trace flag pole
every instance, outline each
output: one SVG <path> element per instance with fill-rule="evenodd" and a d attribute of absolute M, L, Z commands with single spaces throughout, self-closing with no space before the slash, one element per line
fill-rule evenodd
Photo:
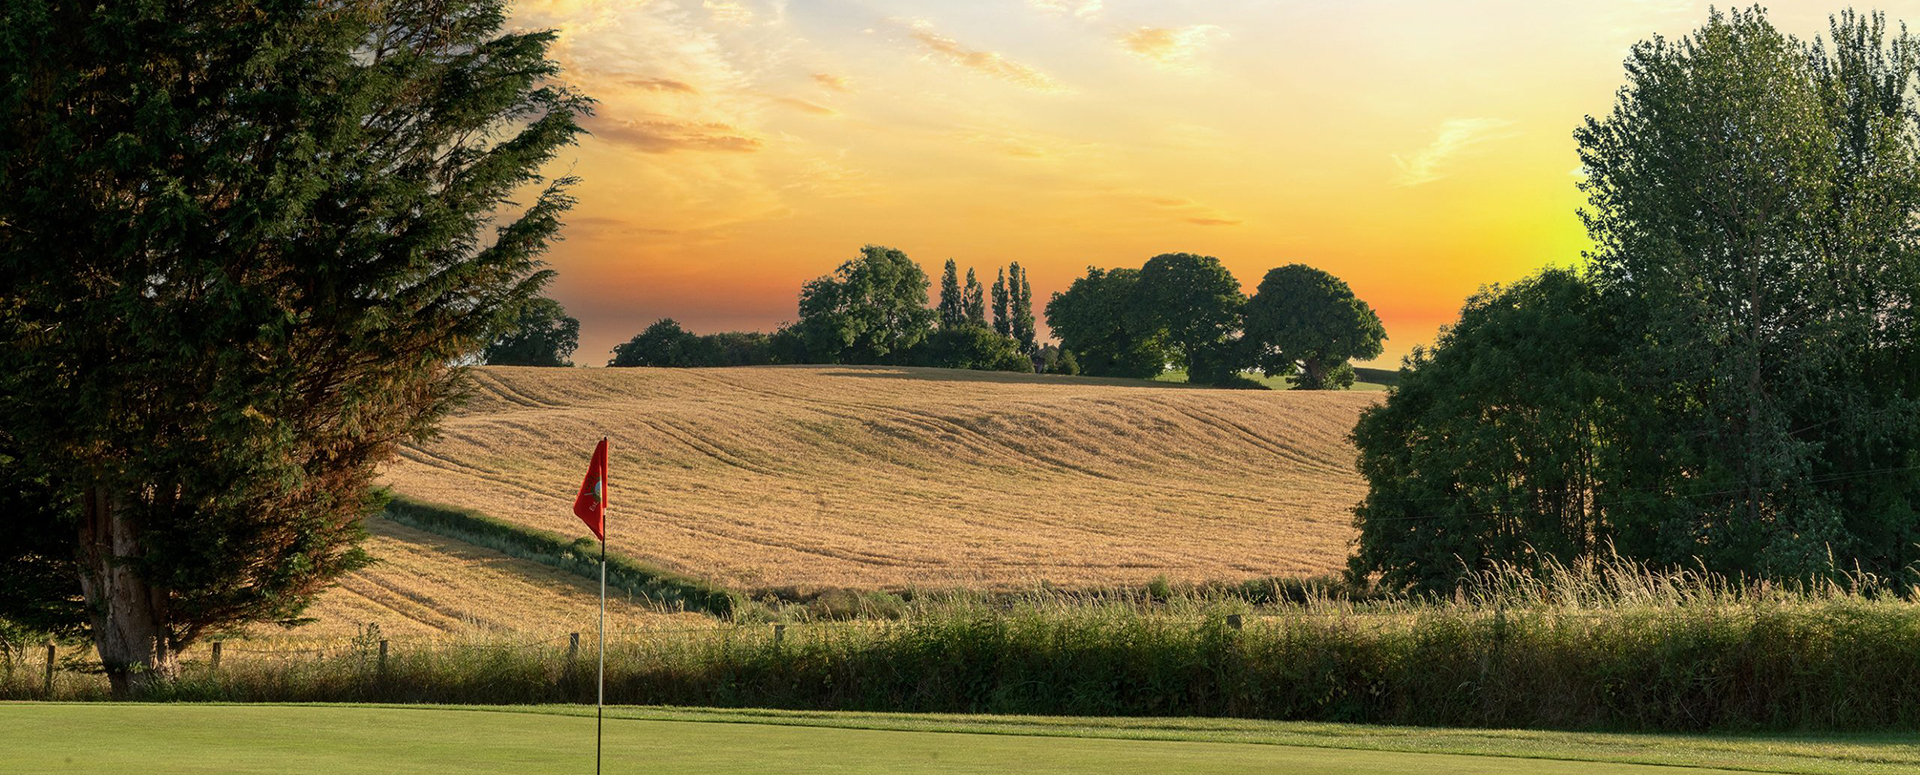
<path fill-rule="evenodd" d="M 602 471 L 602 492 L 600 574 L 599 628 L 596 723 L 596 775 L 601 774 L 603 728 L 604 722 L 604 679 L 606 635 L 605 630 L 606 578 L 606 547 L 607 517 L 605 507 L 605 498 L 608 488 L 605 480 L 606 474 Z M 607 438 L 603 437 L 602 445 L 606 443 Z"/>

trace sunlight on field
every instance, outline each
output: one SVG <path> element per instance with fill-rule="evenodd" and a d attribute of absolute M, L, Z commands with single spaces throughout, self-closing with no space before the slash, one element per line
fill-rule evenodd
<path fill-rule="evenodd" d="M 567 534 L 584 532 L 568 511 L 592 445 L 602 434 L 612 437 L 611 541 L 615 551 L 739 587 L 1011 588 L 1047 582 L 1072 588 L 1142 583 L 1161 573 L 1175 580 L 1225 580 L 1332 572 L 1342 566 L 1352 534 L 1349 510 L 1363 492 L 1346 434 L 1377 395 L 1210 390 L 1132 381 L 876 367 L 826 366 L 680 370 L 485 368 L 476 372 L 477 395 L 433 443 L 404 450 L 385 477 L 400 492 Z"/>

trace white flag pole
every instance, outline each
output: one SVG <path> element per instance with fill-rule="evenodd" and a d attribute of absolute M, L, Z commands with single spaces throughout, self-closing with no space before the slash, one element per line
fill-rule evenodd
<path fill-rule="evenodd" d="M 601 533 L 599 631 L 596 722 L 596 775 L 601 774 L 602 744 L 604 717 L 604 681 L 606 636 L 605 630 L 606 574 L 606 535 L 608 524 L 606 505 L 607 491 L 607 472 L 604 467 L 601 472 Z M 604 436 L 602 444 L 607 443 Z"/>

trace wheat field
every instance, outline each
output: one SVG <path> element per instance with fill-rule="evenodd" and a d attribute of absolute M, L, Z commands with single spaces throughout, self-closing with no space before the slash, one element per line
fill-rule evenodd
<path fill-rule="evenodd" d="M 711 369 L 476 369 L 474 399 L 430 442 L 406 449 L 382 474 L 397 491 L 557 532 L 586 534 L 569 509 L 592 447 L 603 434 L 611 439 L 610 544 L 617 552 L 742 589 L 1014 589 L 1047 583 L 1072 589 L 1140 584 L 1160 574 L 1176 581 L 1227 581 L 1266 576 L 1328 573 L 1343 566 L 1351 536 L 1350 509 L 1363 493 L 1348 435 L 1360 411 L 1378 401 L 1378 394 L 1216 390 L 1147 382 L 886 367 L 814 366 Z"/>

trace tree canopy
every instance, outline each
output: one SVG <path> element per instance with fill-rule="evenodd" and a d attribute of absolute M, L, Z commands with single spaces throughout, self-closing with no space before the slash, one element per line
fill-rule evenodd
<path fill-rule="evenodd" d="M 1256 366 L 1269 376 L 1294 376 L 1296 389 L 1347 388 L 1355 378 L 1349 361 L 1378 358 L 1386 335 L 1383 324 L 1368 305 L 1356 297 L 1346 283 L 1324 271 L 1299 264 L 1270 269 L 1245 307 L 1243 340 Z"/>
<path fill-rule="evenodd" d="M 1241 306 L 1246 302 L 1238 283 L 1217 258 L 1186 253 L 1167 253 L 1150 258 L 1141 269 L 1133 289 L 1134 297 L 1127 310 L 1129 328 L 1160 333 L 1192 381 L 1206 383 L 1225 382 L 1238 375 L 1242 367 L 1234 340 L 1241 326 Z"/>
<path fill-rule="evenodd" d="M 538 259 L 559 230 L 567 180 L 544 180 L 538 171 L 575 137 L 587 101 L 558 82 L 550 32 L 507 32 L 499 0 L 262 3 L 249 5 L 70 4 L 27 1 L 11 4 L 0 27 L 0 78 L 0 332 L 0 425 L 6 436 L 0 492 L 31 492 L 0 537 L 0 587 L 48 585 L 85 604 L 28 613 L 82 617 L 118 693 L 172 673 L 180 650 L 206 634 L 256 621 L 296 622 L 310 598 L 366 558 L 356 548 L 362 518 L 379 507 L 373 471 L 401 442 L 427 435 L 463 390 L 458 362 L 473 358 L 549 278 Z"/>
<path fill-rule="evenodd" d="M 1129 312 L 1137 297 L 1135 291 L 1140 275 L 1139 270 L 1121 269 L 1106 270 L 1090 267 L 1086 276 L 1075 280 L 1067 291 L 1053 294 L 1045 309 L 1050 327 L 1065 349 L 1074 354 L 1080 372 L 1092 376 L 1147 378 L 1162 373 L 1170 357 L 1160 331 L 1136 326 Z"/>
<path fill-rule="evenodd" d="M 929 282 L 921 268 L 900 250 L 873 245 L 863 247 L 859 258 L 843 263 L 834 274 L 806 283 L 801 293 L 798 325 L 811 358 L 827 363 L 899 363 L 930 334 L 935 312 L 927 307 Z"/>
<path fill-rule="evenodd" d="M 570 358 L 578 345 L 579 321 L 567 315 L 564 308 L 556 301 L 542 296 L 530 302 L 516 319 L 511 328 L 488 345 L 483 355 L 484 362 L 490 365 L 560 367 L 572 365 Z"/>

